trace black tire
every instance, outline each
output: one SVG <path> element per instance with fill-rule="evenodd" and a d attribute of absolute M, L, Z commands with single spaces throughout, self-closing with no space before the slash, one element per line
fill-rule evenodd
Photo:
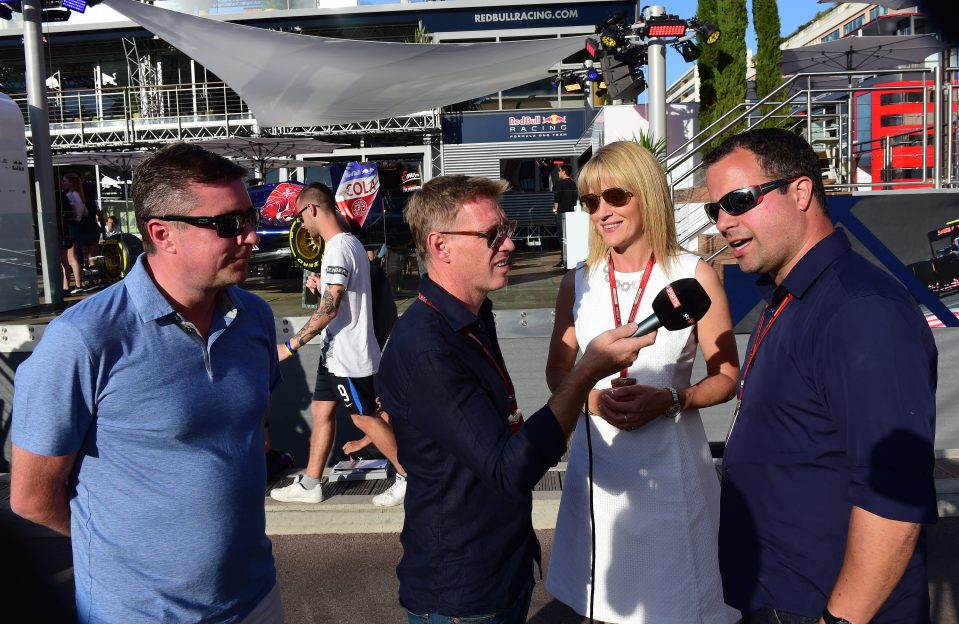
<path fill-rule="evenodd" d="M 324 241 L 320 238 L 315 238 L 304 228 L 301 220 L 296 218 L 291 225 L 289 233 L 289 244 L 294 260 L 305 269 L 315 271 L 320 267 L 325 246 Z"/>
<path fill-rule="evenodd" d="M 100 254 L 103 258 L 103 265 L 102 272 L 105 278 L 112 282 L 120 280 L 131 270 L 137 258 L 143 251 L 142 241 L 134 235 L 126 233 L 120 233 L 107 238 L 101 246 Z"/>

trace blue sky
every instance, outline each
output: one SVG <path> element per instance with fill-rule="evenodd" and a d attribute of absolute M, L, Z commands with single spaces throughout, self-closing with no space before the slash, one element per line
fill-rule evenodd
<path fill-rule="evenodd" d="M 800 25 L 808 21 L 818 12 L 831 6 L 827 4 L 820 4 L 814 0 L 779 0 L 778 4 L 782 34 L 786 35 L 791 33 Z M 669 48 L 667 52 L 667 86 L 671 84 L 685 72 L 689 66 L 676 51 Z M 677 15 L 682 18 L 688 18 L 695 15 L 697 4 L 696 0 L 674 0 L 660 3 L 666 8 L 667 13 Z M 751 0 L 747 0 L 747 7 L 750 23 L 747 29 L 746 38 L 746 45 L 755 53 L 757 48 L 755 33 L 752 26 Z M 640 101 L 645 101 L 641 95 Z"/>

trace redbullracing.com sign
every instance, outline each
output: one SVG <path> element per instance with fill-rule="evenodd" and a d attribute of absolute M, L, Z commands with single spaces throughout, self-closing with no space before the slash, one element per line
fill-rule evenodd
<path fill-rule="evenodd" d="M 554 114 L 548 116 L 536 115 L 509 116 L 508 121 L 510 138 L 567 138 L 567 116 Z"/>
<path fill-rule="evenodd" d="M 536 21 L 547 20 L 578 19 L 578 10 L 574 9 L 568 9 L 566 10 L 554 10 L 513 11 L 477 13 L 474 16 L 475 23 L 491 23 Z"/>

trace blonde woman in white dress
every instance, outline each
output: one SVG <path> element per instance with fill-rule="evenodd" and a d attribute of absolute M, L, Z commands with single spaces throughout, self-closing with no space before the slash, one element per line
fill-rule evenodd
<path fill-rule="evenodd" d="M 619 325 L 651 315 L 654 296 L 672 280 L 695 276 L 713 301 L 707 314 L 691 328 L 670 332 L 660 328 L 655 344 L 643 350 L 629 370 L 599 382 L 588 397 L 590 415 L 581 417 L 573 437 L 546 585 L 550 593 L 582 615 L 590 615 L 591 547 L 587 426 L 591 437 L 596 533 L 594 619 L 611 623 L 728 624 L 738 619 L 738 614 L 724 604 L 717 558 L 719 486 L 698 409 L 731 400 L 739 372 L 738 357 L 726 296 L 714 268 L 678 247 L 672 204 L 664 173 L 656 159 L 636 143 L 623 141 L 604 146 L 581 170 L 578 185 L 581 201 L 591 220 L 588 258 L 564 277 L 559 291 L 546 371 L 548 386 L 555 389 L 574 364 L 578 351 L 603 330 Z M 698 347 L 707 363 L 707 375 L 692 385 L 689 377 Z M 612 389 L 611 384 L 616 377 L 627 377 L 626 385 Z"/>

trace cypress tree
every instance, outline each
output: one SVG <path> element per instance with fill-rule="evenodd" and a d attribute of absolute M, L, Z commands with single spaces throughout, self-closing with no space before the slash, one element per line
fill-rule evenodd
<path fill-rule="evenodd" d="M 776 0 L 752 0 L 753 23 L 757 35 L 758 49 L 755 61 L 756 70 L 755 85 L 757 99 L 761 99 L 779 87 L 782 83 L 782 74 L 781 67 L 782 53 L 780 48 L 781 38 L 781 27 Z M 767 126 L 778 125 L 774 118 L 763 124 Z M 768 111 L 774 107 L 764 107 L 764 113 Z M 776 113 L 783 114 L 783 110 Z"/>
<path fill-rule="evenodd" d="M 700 129 L 704 128 L 718 117 L 716 113 L 717 105 L 716 97 L 715 74 L 719 50 L 717 45 L 708 46 L 701 36 L 698 42 L 701 51 L 701 55 L 697 62 L 697 68 L 699 79 Z M 698 0 L 697 16 L 700 20 L 716 24 L 718 20 L 717 0 Z"/>
<path fill-rule="evenodd" d="M 722 35 L 717 43 L 719 47 L 716 69 L 716 93 L 718 113 L 717 117 L 728 112 L 745 101 L 747 93 L 746 74 L 746 52 L 745 35 L 748 19 L 746 0 L 719 0 L 719 25 Z M 733 133 L 737 128 L 733 128 L 725 134 Z"/>

